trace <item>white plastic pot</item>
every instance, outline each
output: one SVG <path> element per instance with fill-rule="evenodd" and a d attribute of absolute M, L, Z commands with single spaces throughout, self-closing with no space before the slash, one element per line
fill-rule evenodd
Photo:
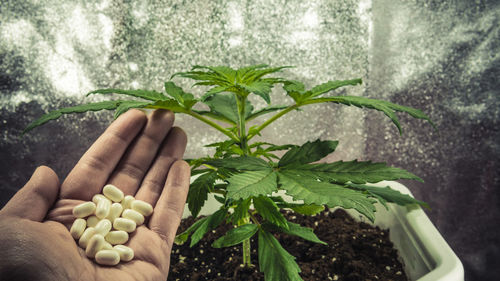
<path fill-rule="evenodd" d="M 390 239 L 398 250 L 400 256 L 403 262 L 406 274 L 411 281 L 464 281 L 464 270 L 461 262 L 429 219 L 422 209 L 418 206 L 404 207 L 393 204 L 388 204 L 390 210 L 386 210 L 382 205 L 377 204 L 377 208 L 375 224 L 381 228 L 390 230 Z M 200 213 L 206 215 L 217 211 L 220 205 L 213 197 L 209 197 L 208 201 L 202 209 Z M 403 193 L 411 195 L 410 191 L 403 185 L 399 183 L 387 181 L 375 184 L 375 186 L 389 186 Z M 358 218 L 361 217 L 355 210 L 347 210 L 353 217 Z M 184 213 L 184 217 L 191 215 L 186 207 Z"/>

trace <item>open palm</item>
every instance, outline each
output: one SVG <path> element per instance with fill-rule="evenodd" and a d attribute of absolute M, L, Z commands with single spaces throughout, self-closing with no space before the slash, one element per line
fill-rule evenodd
<path fill-rule="evenodd" d="M 0 279 L 23 277 L 33 277 L 39 280 L 166 280 L 170 262 L 170 253 L 174 237 L 181 218 L 189 186 L 189 165 L 181 160 L 186 144 L 186 136 L 181 129 L 173 127 L 174 115 L 167 111 L 156 111 L 148 116 L 137 110 L 130 110 L 115 121 L 98 139 L 82 157 L 61 185 L 55 173 L 48 167 L 39 167 L 30 180 L 7 204 L 0 212 L 0 252 L 3 252 L 0 263 L 7 266 L 0 267 Z M 86 257 L 84 249 L 79 248 L 69 233 L 69 229 L 74 219 L 72 212 L 73 207 L 85 201 L 89 201 L 95 193 L 100 193 L 103 186 L 109 183 L 115 185 L 125 193 L 152 204 L 155 208 L 152 216 L 132 233 L 126 245 L 134 249 L 135 257 L 131 262 L 123 262 L 113 267 L 99 265 Z"/>

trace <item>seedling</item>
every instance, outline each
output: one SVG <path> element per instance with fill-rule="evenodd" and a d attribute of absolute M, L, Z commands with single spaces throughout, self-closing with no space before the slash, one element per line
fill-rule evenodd
<path fill-rule="evenodd" d="M 333 96 L 328 94 L 341 87 L 358 85 L 362 83 L 361 79 L 329 81 L 307 90 L 302 82 L 269 76 L 289 67 L 270 67 L 266 65 L 256 65 L 235 69 L 225 66 L 194 66 L 191 71 L 176 73 L 170 78 L 181 77 L 196 80 L 195 86 L 209 87 L 203 96 L 196 98 L 171 81 L 165 82 L 165 93 L 147 90 L 99 89 L 88 94 L 116 94 L 135 97 L 142 100 L 112 100 L 75 106 L 52 111 L 32 123 L 25 129 L 24 133 L 64 114 L 103 110 L 115 110 L 115 118 L 132 108 L 166 109 L 191 116 L 211 126 L 226 136 L 228 140 L 205 145 L 216 149 L 212 156 L 189 160 L 193 175 L 199 175 L 191 184 L 187 200 L 189 211 L 196 218 L 211 193 L 222 205 L 214 214 L 199 219 L 185 231 L 176 237 L 176 243 L 185 243 L 190 238 L 191 247 L 197 244 L 204 235 L 225 221 L 235 226 L 211 245 L 217 248 L 242 244 L 244 266 L 252 266 L 250 239 L 256 235 L 258 240 L 258 264 L 267 281 L 301 280 L 300 269 L 292 256 L 283 248 L 272 233 L 279 232 L 295 235 L 309 241 L 325 244 L 314 234 L 312 229 L 287 221 L 280 210 L 288 209 L 301 214 L 314 215 L 324 210 L 324 206 L 354 209 L 371 221 L 375 219 L 374 203 L 379 202 L 387 208 L 387 203 L 428 205 L 388 187 L 374 187 L 366 184 L 388 180 L 409 179 L 423 181 L 418 177 L 406 170 L 368 161 L 339 161 L 331 163 L 314 163 L 336 150 L 339 141 L 317 140 L 300 145 L 291 144 L 277 145 L 266 142 L 252 142 L 253 138 L 269 125 L 286 114 L 307 105 L 321 103 L 331 103 L 349 105 L 381 111 L 391 119 L 401 134 L 401 127 L 395 112 L 404 112 L 415 118 L 426 120 L 432 124 L 429 118 L 419 110 L 385 101 L 356 96 L 339 95 Z M 271 89 L 277 84 L 281 84 L 282 88 L 291 99 L 291 103 L 287 105 L 271 105 Z M 252 94 L 259 96 L 269 105 L 256 111 L 248 98 Z M 270 118 L 260 124 L 248 128 L 247 123 L 257 117 L 271 114 Z M 204 104 L 207 110 L 193 108 L 198 104 Z M 284 200 L 282 193 L 292 197 L 292 202 Z M 279 151 L 284 154 L 281 158 L 275 154 Z"/>

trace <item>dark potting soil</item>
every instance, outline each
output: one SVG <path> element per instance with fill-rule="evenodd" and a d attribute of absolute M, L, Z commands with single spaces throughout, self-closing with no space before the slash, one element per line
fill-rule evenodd
<path fill-rule="evenodd" d="M 407 281 L 402 265 L 398 259 L 398 254 L 389 238 L 388 230 L 383 230 L 363 222 L 357 222 L 343 210 L 339 209 L 334 212 L 325 211 L 313 217 L 292 213 L 285 214 L 288 220 L 314 229 L 315 235 L 329 245 L 323 245 L 310 242 L 298 237 L 284 234 L 276 234 L 275 236 L 289 253 L 294 256 L 301 269 L 301 277 L 305 280 L 373 281 L 378 280 Z M 252 240 L 252 262 L 256 265 L 252 268 L 242 268 L 241 244 L 237 246 L 217 249 L 211 247 L 212 242 L 227 232 L 233 226 L 229 225 L 223 225 L 207 234 L 194 248 L 189 248 L 189 241 L 180 246 L 174 244 L 168 281 L 180 280 L 184 281 L 207 280 L 236 280 L 245 281 L 264 280 L 263 273 L 259 272 L 257 250 L 257 235 Z M 194 219 L 190 217 L 182 221 L 178 233 L 180 233 L 193 223 Z"/>

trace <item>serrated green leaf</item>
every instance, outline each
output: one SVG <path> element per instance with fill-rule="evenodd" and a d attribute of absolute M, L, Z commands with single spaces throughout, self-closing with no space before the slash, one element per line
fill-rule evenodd
<path fill-rule="evenodd" d="M 237 147 L 234 140 L 227 140 L 227 141 L 212 143 L 204 146 L 207 147 L 215 147 L 216 151 L 213 156 L 215 158 L 225 158 L 230 157 L 230 156 L 235 154 L 235 152 L 232 149 L 232 147 Z M 211 159 L 206 159 L 209 160 L 213 160 Z M 237 154 L 239 154 L 240 153 L 236 153 Z"/>
<path fill-rule="evenodd" d="M 267 222 L 262 223 L 262 227 L 265 229 L 263 230 L 281 232 L 291 235 L 297 236 L 302 238 L 305 240 L 315 243 L 323 244 L 324 245 L 328 245 L 325 242 L 320 240 L 314 233 L 313 228 L 303 227 L 298 224 L 293 223 L 288 221 L 287 223 L 288 225 L 288 229 L 282 228 L 280 228 L 275 225 L 271 224 Z"/>
<path fill-rule="evenodd" d="M 266 82 L 260 81 L 254 81 L 247 84 L 241 84 L 237 85 L 249 92 L 251 92 L 259 96 L 265 100 L 267 104 L 270 104 L 270 96 L 269 94 L 271 91 L 272 84 Z"/>
<path fill-rule="evenodd" d="M 338 141 L 321 141 L 319 139 L 313 142 L 307 142 L 299 147 L 294 147 L 289 150 L 281 159 L 278 164 L 278 166 L 282 167 L 293 164 L 304 164 L 317 161 L 323 158 L 329 154 L 334 151 L 338 144 Z"/>
<path fill-rule="evenodd" d="M 214 199 L 218 202 L 222 204 L 225 204 L 226 202 L 224 198 L 225 197 L 214 195 Z"/>
<path fill-rule="evenodd" d="M 236 99 L 234 94 L 214 94 L 206 99 L 206 100 L 202 102 L 209 106 L 211 111 L 224 117 L 236 124 L 239 122 L 237 103 Z M 249 101 L 246 101 L 245 108 L 246 115 L 250 114 L 253 109 L 253 107 Z"/>
<path fill-rule="evenodd" d="M 174 112 L 182 112 L 184 113 L 188 111 L 180 104 L 176 100 L 172 99 L 168 99 L 166 100 L 160 101 L 156 101 L 155 103 L 150 106 L 153 108 L 158 108 L 170 110 Z"/>
<path fill-rule="evenodd" d="M 306 204 L 296 203 L 286 202 L 283 198 L 279 197 L 271 197 L 272 200 L 275 201 L 279 208 L 289 208 L 293 210 L 295 212 L 305 215 L 314 215 L 324 211 L 325 207 L 321 205 L 311 204 Z"/>
<path fill-rule="evenodd" d="M 253 65 L 240 68 L 236 71 L 236 80 L 238 83 L 243 81 L 243 76 L 244 78 L 246 74 L 257 69 L 268 67 L 268 65 L 266 64 L 260 64 L 256 65 Z"/>
<path fill-rule="evenodd" d="M 229 82 L 234 82 L 236 78 L 236 70 L 226 66 L 205 66 L 197 65 L 193 67 L 193 70 L 198 69 L 205 69 L 211 71 L 211 73 L 217 75 L 222 79 Z"/>
<path fill-rule="evenodd" d="M 202 239 L 206 232 L 216 228 L 225 218 L 227 214 L 227 210 L 225 209 L 220 209 L 214 213 L 206 218 L 197 228 L 194 232 L 191 237 L 191 240 L 190 247 L 193 247 L 195 245 Z"/>
<path fill-rule="evenodd" d="M 253 112 L 251 114 L 250 113 L 246 119 L 248 121 L 252 120 L 256 118 L 261 115 L 267 114 L 273 112 L 287 108 L 288 106 L 283 105 L 281 106 L 273 105 L 275 106 L 269 106 Z"/>
<path fill-rule="evenodd" d="M 263 272 L 266 281 L 298 281 L 303 280 L 299 274 L 301 271 L 299 267 L 295 261 L 295 257 L 291 255 L 281 246 L 279 242 L 272 234 L 261 229 L 258 236 L 258 246 L 259 268 L 261 272 Z"/>
<path fill-rule="evenodd" d="M 161 93 L 151 90 L 143 90 L 139 89 L 135 90 L 129 90 L 115 89 L 109 88 L 107 89 L 99 89 L 88 93 L 87 96 L 93 94 L 115 94 L 126 95 L 144 99 L 154 101 L 167 100 L 168 98 L 164 95 Z"/>
<path fill-rule="evenodd" d="M 327 245 L 328 244 L 324 242 L 319 239 L 315 234 L 312 228 L 304 227 L 301 226 L 301 225 L 290 222 L 288 222 L 288 227 L 290 228 L 284 232 L 290 235 L 294 235 L 302 238 L 308 241 L 325 245 Z"/>
<path fill-rule="evenodd" d="M 120 104 L 127 101 L 114 100 L 112 101 L 106 101 L 94 103 L 91 103 L 64 108 L 57 110 L 53 110 L 37 119 L 31 123 L 23 130 L 22 135 L 23 135 L 34 128 L 42 125 L 52 120 L 58 119 L 60 117 L 64 114 L 77 113 L 81 113 L 89 111 L 110 110 L 116 109 Z"/>
<path fill-rule="evenodd" d="M 183 104 L 184 100 L 183 97 L 185 93 L 184 92 L 182 88 L 174 84 L 174 83 L 170 81 L 165 83 L 164 85 L 166 93 L 172 97 L 176 100 L 181 104 Z"/>
<path fill-rule="evenodd" d="M 215 94 L 220 93 L 227 91 L 227 90 L 233 88 L 229 86 L 217 86 L 212 88 L 203 95 L 200 100 L 203 102 L 209 97 Z"/>
<path fill-rule="evenodd" d="M 269 170 L 253 171 L 248 171 L 241 173 L 233 175 L 227 179 L 229 183 L 227 190 L 227 197 L 236 200 L 241 199 L 245 199 L 252 196 L 256 196 L 269 194 L 277 190 L 277 176 L 275 172 L 270 169 Z"/>
<path fill-rule="evenodd" d="M 178 245 L 183 245 L 188 239 L 190 234 L 195 231 L 203 224 L 204 224 L 207 219 L 207 217 L 205 217 L 200 219 L 191 225 L 190 227 L 180 234 L 176 235 L 175 240 L 174 238 L 174 243 Z"/>
<path fill-rule="evenodd" d="M 227 86 L 231 86 L 231 83 L 230 83 L 215 73 L 211 72 L 199 71 L 190 71 L 188 72 L 180 72 L 176 73 L 171 76 L 171 79 L 177 76 L 188 78 L 195 80 L 197 80 L 203 82 L 210 82 L 211 85 Z M 202 84 L 206 85 L 209 83 L 204 83 Z M 200 84 L 202 83 L 198 83 L 196 84 Z"/>
<path fill-rule="evenodd" d="M 120 115 L 133 108 L 143 108 L 151 104 L 150 102 L 136 101 L 131 100 L 129 101 L 125 101 L 120 104 L 115 111 L 114 118 L 115 119 L 117 119 Z"/>
<path fill-rule="evenodd" d="M 255 68 L 251 70 L 246 72 L 241 78 L 241 82 L 247 84 L 248 84 L 255 81 L 262 80 L 261 78 L 266 75 L 277 72 L 283 69 L 287 68 L 291 68 L 291 66 L 283 66 L 279 67 L 275 67 L 260 69 L 262 68 Z"/>
<path fill-rule="evenodd" d="M 295 80 L 286 80 L 288 81 L 284 81 L 284 85 L 283 88 L 288 92 L 293 92 L 304 93 L 305 91 L 305 86 L 302 82 Z"/>
<path fill-rule="evenodd" d="M 427 115 L 425 115 L 422 111 L 417 109 L 396 104 L 386 101 L 356 96 L 333 96 L 335 97 L 322 98 L 318 99 L 328 102 L 343 104 L 348 105 L 353 105 L 361 108 L 363 107 L 377 110 L 383 112 L 386 116 L 390 118 L 397 127 L 401 135 L 402 134 L 402 130 L 398 119 L 395 113 L 398 112 L 403 112 L 407 113 L 411 116 L 418 119 L 422 119 L 428 121 L 433 127 L 437 127 L 434 124 Z"/>
<path fill-rule="evenodd" d="M 260 196 L 253 199 L 254 206 L 257 211 L 264 219 L 277 226 L 284 229 L 288 229 L 287 221 L 284 216 L 280 213 L 277 205 L 271 199 L 266 196 Z"/>
<path fill-rule="evenodd" d="M 236 245 L 242 242 L 247 239 L 249 239 L 258 231 L 258 226 L 254 224 L 246 224 L 236 228 L 230 229 L 226 234 L 215 241 L 212 245 L 212 247 L 217 248 L 228 247 Z"/>
<path fill-rule="evenodd" d="M 214 171 L 211 169 L 193 169 L 192 167 L 191 172 L 191 176 L 194 176 L 200 174 L 206 173 L 210 171 Z"/>
<path fill-rule="evenodd" d="M 324 211 L 325 207 L 321 205 L 311 204 L 307 205 L 301 204 L 303 205 L 297 205 L 289 207 L 295 212 L 306 215 L 314 215 Z"/>
<path fill-rule="evenodd" d="M 307 174 L 304 176 L 300 174 L 300 171 L 291 171 L 283 170 L 278 172 L 279 182 L 282 189 L 286 190 L 286 193 L 291 196 L 296 200 L 303 200 L 305 204 L 311 204 L 326 205 L 332 208 L 338 206 L 347 209 L 353 208 L 365 216 L 372 221 L 374 220 L 375 207 L 372 205 L 375 201 L 363 193 L 346 188 L 340 185 L 317 181 L 313 179 Z"/>
<path fill-rule="evenodd" d="M 311 89 L 307 95 L 310 97 L 315 97 L 338 88 L 349 85 L 356 86 L 354 85 L 362 84 L 362 80 L 360 79 L 354 79 L 350 80 L 343 80 L 329 81 L 325 83 L 316 86 Z"/>
<path fill-rule="evenodd" d="M 423 182 L 423 180 L 408 171 L 398 168 L 387 166 L 386 163 L 375 163 L 368 161 L 359 162 L 356 160 L 346 162 L 340 161 L 328 163 L 297 165 L 284 168 L 293 171 L 300 171 L 300 173 L 307 174 L 326 181 L 330 181 L 338 183 L 345 183 L 350 182 L 358 184 L 370 183 L 374 183 L 386 180 L 391 180 L 406 179 L 417 180 Z"/>
<path fill-rule="evenodd" d="M 238 225 L 241 221 L 249 217 L 248 211 L 251 204 L 251 198 L 246 198 L 248 199 L 240 200 L 234 209 L 234 211 L 231 217 L 231 220 L 234 225 Z"/>
<path fill-rule="evenodd" d="M 386 202 L 393 203 L 400 205 L 417 204 L 429 208 L 428 204 L 422 201 L 417 200 L 407 194 L 403 194 L 397 190 L 392 189 L 388 186 L 384 187 L 378 187 L 366 185 L 349 183 L 348 186 L 354 189 L 359 190 L 365 191 L 374 197 L 387 208 Z"/>
<path fill-rule="evenodd" d="M 193 217 L 197 217 L 206 200 L 207 200 L 207 196 L 210 191 L 214 186 L 217 175 L 216 171 L 212 171 L 202 175 L 198 177 L 191 183 L 188 194 L 187 199 L 188 207 Z"/>
<path fill-rule="evenodd" d="M 169 81 L 170 82 L 165 82 L 165 89 L 166 93 L 173 97 L 179 104 L 183 105 L 186 109 L 190 109 L 197 101 L 192 94 L 184 92 L 184 90 L 180 87 L 174 84 L 173 82 Z"/>
<path fill-rule="evenodd" d="M 241 157 L 236 157 L 220 159 L 216 159 L 205 161 L 204 163 L 208 164 L 215 167 L 229 168 L 234 169 L 245 171 L 269 171 L 270 167 L 267 162 L 259 158 L 248 156 Z"/>

